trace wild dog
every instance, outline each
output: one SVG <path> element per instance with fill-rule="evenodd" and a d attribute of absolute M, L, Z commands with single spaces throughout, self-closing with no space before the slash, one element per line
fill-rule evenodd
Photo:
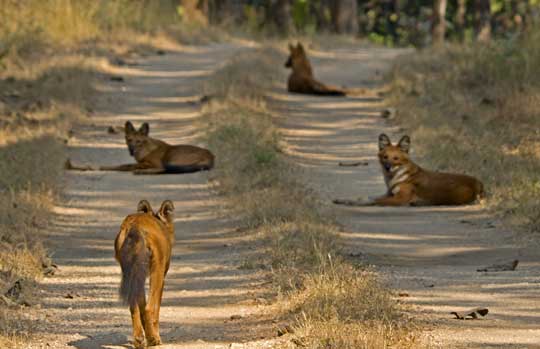
<path fill-rule="evenodd" d="M 362 200 L 334 200 L 334 203 L 355 206 L 368 206 L 372 205 L 389 206 L 420 205 L 462 205 L 472 203 L 483 194 L 483 184 L 477 179 L 468 175 L 435 172 L 426 170 L 414 163 L 409 157 L 410 137 L 405 134 L 396 145 L 392 144 L 389 137 L 382 133 L 379 137 L 379 149 L 378 156 L 387 188 L 387 194 L 366 202 Z"/>
<path fill-rule="evenodd" d="M 99 170 L 114 171 L 132 171 L 136 174 L 186 173 L 212 169 L 214 165 L 214 156 L 209 150 L 191 145 L 170 145 L 163 141 L 149 137 L 149 124 L 144 122 L 137 131 L 131 122 L 127 121 L 125 125 L 125 138 L 129 153 L 135 158 L 136 163 L 117 166 L 102 166 Z"/>
<path fill-rule="evenodd" d="M 148 201 L 142 200 L 138 203 L 137 213 L 129 215 L 124 219 L 114 244 L 115 248 L 115 257 L 121 267 L 122 277 L 119 293 L 120 297 L 129 307 L 132 319 L 134 344 L 136 348 L 144 347 L 144 338 L 149 346 L 162 344 L 159 333 L 159 316 L 165 277 L 169 269 L 172 246 L 174 242 L 174 227 L 172 215 L 175 205 L 169 200 L 163 201 L 158 212 L 154 213 Z M 145 295 L 145 282 L 149 277 L 149 295 L 147 303 Z"/>
<path fill-rule="evenodd" d="M 338 87 L 330 86 L 323 84 L 315 79 L 311 65 L 304 48 L 302 44 L 298 42 L 296 47 L 289 43 L 289 48 L 290 54 L 284 66 L 293 70 L 288 79 L 288 91 L 297 93 L 317 95 L 342 96 L 346 96 L 346 91 Z"/>

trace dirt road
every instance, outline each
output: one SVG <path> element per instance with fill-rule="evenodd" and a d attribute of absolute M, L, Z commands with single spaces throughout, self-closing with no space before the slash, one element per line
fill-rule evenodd
<path fill-rule="evenodd" d="M 269 335 L 268 323 L 260 317 L 257 299 L 263 291 L 264 273 L 237 269 L 249 251 L 247 238 L 236 232 L 234 220 L 223 216 L 222 201 L 211 192 L 208 182 L 209 173 L 155 176 L 134 176 L 128 173 L 76 172 L 67 174 L 64 202 L 56 208 L 57 219 L 51 230 L 49 247 L 61 269 L 56 276 L 46 279 L 36 338 L 30 348 L 123 348 L 132 330 L 128 311 L 117 299 L 120 271 L 113 258 L 113 241 L 123 217 L 134 211 L 138 201 L 144 197 L 157 207 L 163 199 L 172 199 L 176 206 L 176 242 L 171 269 L 167 278 L 161 317 L 164 348 L 224 348 L 234 342 L 252 341 Z M 480 206 L 425 208 L 354 208 L 336 207 L 328 205 L 345 228 L 343 236 L 350 250 L 362 253 L 365 260 L 376 265 L 392 286 L 411 295 L 404 300 L 412 305 L 412 313 L 422 318 L 429 330 L 427 334 L 434 348 L 514 348 L 537 347 L 540 342 L 539 258 L 534 252 L 516 245 L 510 232 L 503 230 Z M 107 134 L 106 128 L 130 120 L 137 125 L 144 121 L 150 122 L 152 136 L 174 143 L 198 143 L 200 129 L 197 125 L 199 110 L 196 104 L 197 84 L 240 48 L 233 45 L 215 45 L 203 48 L 190 49 L 142 59 L 136 67 L 117 69 L 126 81 L 104 84 L 112 109 L 98 112 L 90 125 L 77 127 L 69 144 L 71 160 L 78 163 L 110 165 L 131 162 L 122 135 Z M 399 132 L 379 118 L 380 101 L 377 97 L 327 98 L 280 94 L 275 97 L 282 100 L 283 117 L 279 120 L 291 158 L 305 167 L 305 181 L 327 202 L 336 198 L 383 194 L 384 186 L 375 157 L 377 136 L 382 130 L 395 137 Z M 356 49 L 314 54 L 315 72 L 323 81 L 353 87 L 370 87 L 377 83 L 399 51 L 380 49 Z M 486 319 L 477 321 L 452 321 L 449 311 L 487 305 L 491 312 Z M 521 260 L 516 272 L 483 274 L 475 271 L 477 267 L 513 258 Z M 336 166 L 341 160 L 366 160 L 367 166 L 348 168 Z M 271 345 L 262 339 L 256 347 Z M 231 320 L 231 315 L 241 315 L 241 320 Z"/>
<path fill-rule="evenodd" d="M 129 173 L 97 172 L 71 172 L 66 175 L 63 203 L 56 208 L 57 218 L 51 230 L 48 246 L 60 270 L 56 276 L 46 279 L 41 316 L 32 348 L 114 348 L 126 344 L 131 336 L 131 322 L 128 309 L 118 301 L 120 270 L 113 257 L 113 242 L 123 217 L 135 211 L 139 199 L 148 199 L 156 209 L 164 199 L 174 200 L 176 237 L 171 268 L 167 277 L 161 316 L 161 330 L 165 348 L 226 348 L 231 343 L 255 340 L 268 335 L 268 324 L 259 317 L 260 307 L 256 300 L 264 291 L 265 275 L 257 271 L 238 269 L 248 251 L 248 238 L 234 230 L 237 226 L 232 218 L 224 217 L 223 201 L 212 192 L 208 182 L 209 172 L 180 175 L 136 176 Z M 125 82 L 110 82 L 104 84 L 109 109 L 97 112 L 89 125 L 76 127 L 69 143 L 70 158 L 76 163 L 112 165 L 132 162 L 121 134 L 107 134 L 108 125 L 123 126 L 126 120 L 131 120 L 137 127 L 143 122 L 149 122 L 151 136 L 173 143 L 199 144 L 201 126 L 197 123 L 201 108 L 196 102 L 200 82 L 242 48 L 231 43 L 200 48 L 183 48 L 177 52 L 140 59 L 137 66 L 117 69 L 114 73 L 125 78 Z M 233 314 L 242 318 L 231 321 Z M 256 347 L 265 347 L 263 341 Z"/>
<path fill-rule="evenodd" d="M 368 96 L 355 98 L 315 97 L 278 93 L 276 98 L 284 102 L 280 123 L 287 142 L 289 155 L 305 169 L 305 180 L 322 198 L 345 229 L 343 236 L 349 250 L 378 268 L 394 288 L 411 296 L 403 299 L 412 305 L 412 313 L 426 322 L 428 340 L 433 347 L 450 348 L 540 348 L 540 268 L 540 257 L 537 250 L 518 246 L 514 241 L 514 235 L 503 228 L 478 205 L 461 207 L 387 208 L 377 207 L 363 208 L 331 207 L 330 200 L 336 198 L 353 198 L 382 195 L 385 188 L 376 156 L 378 135 L 384 131 L 395 141 L 403 134 L 379 117 L 381 102 L 379 98 Z M 371 48 L 325 52 L 311 52 L 315 73 L 323 82 L 350 87 L 371 87 L 380 82 L 382 74 L 400 52 L 395 50 Z M 453 320 L 449 312 L 487 306 L 490 312 L 486 319 L 475 321 Z M 475 269 L 500 261 L 506 261 L 519 258 L 520 263 L 516 272 L 480 273 Z M 366 161 L 369 165 L 356 167 L 338 167 L 339 161 Z M 415 143 L 413 138 L 412 143 L 413 159 Z"/>

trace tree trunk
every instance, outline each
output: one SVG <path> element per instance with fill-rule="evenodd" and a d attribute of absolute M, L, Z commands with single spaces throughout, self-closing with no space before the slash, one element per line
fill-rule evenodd
<path fill-rule="evenodd" d="M 332 18 L 333 28 L 336 33 L 343 34 L 345 33 L 350 34 L 358 34 L 357 7 L 357 0 L 335 0 L 332 4 L 331 12 Z"/>
<path fill-rule="evenodd" d="M 475 5 L 475 28 L 476 40 L 479 42 L 486 42 L 490 41 L 491 37 L 491 4 L 490 0 L 476 0 Z"/>
<path fill-rule="evenodd" d="M 433 45 L 438 46 L 442 45 L 444 43 L 446 30 L 446 22 L 445 17 L 447 4 L 447 0 L 435 0 L 433 10 L 432 33 L 432 39 Z"/>
<path fill-rule="evenodd" d="M 312 14 L 316 20 L 316 27 L 318 31 L 326 32 L 330 31 L 332 27 L 331 18 L 331 0 L 321 0 L 317 1 L 310 1 L 310 10 Z"/>
<path fill-rule="evenodd" d="M 207 3 L 207 9 L 209 14 L 208 17 L 211 23 L 216 24 L 226 24 L 230 25 L 235 24 L 241 21 L 243 17 L 243 4 L 238 0 L 199 0 L 199 6 L 204 9 L 204 7 Z"/>
<path fill-rule="evenodd" d="M 466 0 L 457 0 L 457 7 L 455 19 L 457 33 L 458 33 L 459 40 L 462 42 L 465 40 L 465 31 L 466 25 L 465 21 L 466 9 Z"/>
<path fill-rule="evenodd" d="M 198 3 L 197 7 L 202 13 L 206 18 L 209 18 L 209 0 L 199 0 Z"/>
<path fill-rule="evenodd" d="M 280 35 L 285 36 L 291 32 L 293 27 L 293 23 L 291 15 L 291 7 L 290 0 L 269 0 L 266 10 L 266 24 L 272 25 Z"/>

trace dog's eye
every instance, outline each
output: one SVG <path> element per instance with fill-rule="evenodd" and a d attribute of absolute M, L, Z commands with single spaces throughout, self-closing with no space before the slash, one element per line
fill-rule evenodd
<path fill-rule="evenodd" d="M 386 160 L 388 160 L 388 156 L 386 155 L 385 154 L 383 158 Z"/>
<path fill-rule="evenodd" d="M 396 161 L 400 159 L 396 156 L 397 157 L 395 157 L 392 159 Z"/>

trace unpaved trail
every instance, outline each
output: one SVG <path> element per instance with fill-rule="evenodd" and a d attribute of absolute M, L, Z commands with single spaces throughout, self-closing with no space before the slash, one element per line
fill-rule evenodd
<path fill-rule="evenodd" d="M 48 247 L 59 267 L 59 274 L 45 280 L 40 321 L 32 348 L 109 348 L 124 347 L 131 336 L 131 320 L 128 309 L 118 301 L 120 269 L 113 257 L 113 242 L 123 218 L 136 210 L 138 201 L 147 198 L 156 210 L 164 199 L 174 200 L 176 236 L 171 267 L 167 276 L 161 313 L 161 333 L 165 348 L 226 348 L 230 343 L 256 340 L 268 336 L 268 323 L 260 314 L 260 305 L 256 299 L 264 293 L 265 275 L 257 270 L 239 270 L 239 266 L 249 251 L 249 238 L 236 231 L 235 220 L 223 216 L 223 201 L 212 192 L 208 179 L 211 173 L 205 172 L 181 175 L 135 176 L 130 173 L 110 172 L 68 172 L 66 176 L 64 199 L 56 209 L 57 217 L 50 234 Z M 138 66 L 119 68 L 113 73 L 124 76 L 125 82 L 110 82 L 102 86 L 112 110 L 95 113 L 89 125 L 76 127 L 69 143 L 70 158 L 77 164 L 112 165 L 134 162 L 128 153 L 122 133 L 107 134 L 108 125 L 121 126 L 129 119 L 138 127 L 143 122 L 149 122 L 151 136 L 176 144 L 185 143 L 198 144 L 202 126 L 198 122 L 200 107 L 197 102 L 199 83 L 234 54 L 245 48 L 230 43 L 196 48 L 183 48 L 165 55 L 140 58 Z M 265 347 L 265 341 L 260 341 L 251 347 Z M 241 315 L 240 320 L 231 320 L 231 315 Z"/>
<path fill-rule="evenodd" d="M 330 205 L 333 198 L 353 198 L 382 195 L 386 190 L 376 156 L 378 135 L 385 131 L 395 142 L 402 134 L 399 129 L 391 126 L 379 117 L 382 102 L 375 94 L 357 98 L 319 97 L 286 94 L 281 89 L 275 97 L 283 108 L 280 123 L 287 145 L 287 153 L 305 169 L 305 182 L 319 194 L 344 228 L 342 235 L 349 251 L 356 255 L 361 253 L 364 260 L 375 265 L 396 289 L 411 296 L 401 299 L 412 305 L 411 314 L 421 318 L 426 326 L 428 342 L 433 348 L 540 348 L 540 256 L 537 248 L 520 247 L 516 242 L 513 234 L 503 228 L 478 205 L 459 207 L 388 208 L 384 207 L 354 208 Z M 327 52 L 310 52 L 316 76 L 327 83 L 352 87 L 372 87 L 381 81 L 381 75 L 401 52 L 397 50 L 368 48 L 362 49 L 344 49 Z M 453 320 L 450 311 L 463 310 L 479 306 L 489 307 L 490 313 L 485 319 L 474 321 Z M 519 258 L 520 264 L 515 272 L 479 273 L 475 269 L 500 261 L 506 261 Z M 368 166 L 350 167 L 338 167 L 339 161 L 368 161 Z M 412 144 L 413 160 L 415 144 L 414 138 Z"/>

